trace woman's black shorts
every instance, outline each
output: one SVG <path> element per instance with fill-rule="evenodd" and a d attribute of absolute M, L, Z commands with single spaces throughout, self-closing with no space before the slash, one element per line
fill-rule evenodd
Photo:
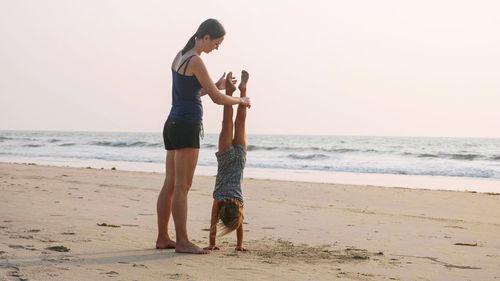
<path fill-rule="evenodd" d="M 201 124 L 192 123 L 176 120 L 178 119 L 168 118 L 164 125 L 163 134 L 164 144 L 166 150 L 173 150 L 185 148 L 200 148 L 200 138 Z"/>

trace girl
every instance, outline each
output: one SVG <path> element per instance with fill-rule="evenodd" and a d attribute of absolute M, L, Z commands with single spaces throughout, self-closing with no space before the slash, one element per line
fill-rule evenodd
<path fill-rule="evenodd" d="M 243 171 L 246 161 L 246 142 L 245 123 L 247 107 L 243 105 L 239 105 L 237 111 L 236 118 L 234 124 L 234 139 L 233 136 L 233 110 L 232 106 L 224 106 L 222 128 L 219 137 L 218 151 L 216 155 L 218 163 L 218 169 L 213 197 L 214 198 L 211 217 L 211 223 L 209 245 L 205 250 L 218 250 L 216 243 L 217 224 L 220 219 L 223 229 L 221 235 L 224 235 L 236 229 L 237 237 L 236 251 L 248 251 L 243 246 L 243 200 L 241 188 L 241 184 L 243 177 Z M 246 86 L 249 76 L 247 72 L 243 70 L 241 77 L 241 82 L 238 87 L 240 91 L 240 98 L 246 97 Z M 231 96 L 236 88 L 231 82 L 232 78 L 230 72 L 226 81 L 226 95 Z"/>
<path fill-rule="evenodd" d="M 222 25 L 216 19 L 208 19 L 201 24 L 195 34 L 191 37 L 186 45 L 176 56 L 171 65 L 172 77 L 172 107 L 168 118 L 164 126 L 163 134 L 165 147 L 167 151 L 166 160 L 166 177 L 157 201 L 158 229 L 158 235 L 155 248 L 175 248 L 176 252 L 203 254 L 209 253 L 189 241 L 187 233 L 187 195 L 191 186 L 199 152 L 199 137 L 202 125 L 202 110 L 201 95 L 208 94 L 214 103 L 221 105 L 230 105 L 238 104 L 244 107 L 250 106 L 250 100 L 246 97 L 237 98 L 222 94 L 218 91 L 224 89 L 228 80 L 230 85 L 233 79 L 227 80 L 222 77 L 217 84 L 213 83 L 201 58 L 201 53 L 208 53 L 217 49 L 224 39 L 225 31 Z M 176 242 L 168 236 L 168 224 L 171 212 L 173 217 L 176 231 Z"/>

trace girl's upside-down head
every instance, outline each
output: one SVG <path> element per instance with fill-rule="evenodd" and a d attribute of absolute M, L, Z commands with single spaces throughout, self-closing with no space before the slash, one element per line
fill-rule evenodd
<path fill-rule="evenodd" d="M 221 236 L 225 235 L 237 229 L 243 222 L 243 203 L 237 199 L 233 198 L 228 198 L 219 201 L 219 214 L 218 216 L 221 221 L 220 225 L 222 231 L 220 235 Z"/>

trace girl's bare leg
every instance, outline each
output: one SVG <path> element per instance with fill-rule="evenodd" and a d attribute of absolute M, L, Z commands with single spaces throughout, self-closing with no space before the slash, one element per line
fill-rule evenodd
<path fill-rule="evenodd" d="M 179 253 L 185 253 L 206 254 L 210 252 L 202 249 L 196 245 L 189 241 L 187 233 L 187 220 L 188 202 L 187 198 L 188 192 L 191 186 L 197 162 L 199 151 L 197 148 L 186 148 L 182 149 L 176 150 L 174 158 L 175 168 L 175 179 L 172 206 L 172 214 L 174 221 L 176 233 L 176 242 L 175 251 Z"/>
<path fill-rule="evenodd" d="M 168 230 L 168 225 L 171 212 L 171 208 L 174 188 L 175 178 L 175 169 L 174 164 L 175 150 L 168 150 L 166 158 L 166 175 L 165 180 L 157 201 L 157 215 L 158 231 L 158 235 L 156 243 L 156 248 L 161 249 L 171 248 L 175 248 L 176 243 L 169 237 Z"/>
<path fill-rule="evenodd" d="M 234 140 L 233 144 L 239 144 L 246 147 L 246 138 L 245 123 L 247 110 L 246 106 L 239 105 L 237 111 L 235 122 L 234 124 L 235 128 Z M 249 77 L 248 71 L 243 70 L 241 76 L 241 81 L 238 87 L 240 91 L 240 97 L 246 97 L 246 90 L 247 84 Z"/>
<path fill-rule="evenodd" d="M 233 122 L 232 118 L 233 114 L 233 110 L 232 106 L 224 106 L 223 113 L 222 128 L 219 137 L 218 152 L 220 153 L 225 151 L 230 148 L 233 144 Z M 232 83 L 233 78 L 231 72 L 229 72 L 226 78 L 226 95 L 232 96 L 232 95 L 236 88 Z"/>

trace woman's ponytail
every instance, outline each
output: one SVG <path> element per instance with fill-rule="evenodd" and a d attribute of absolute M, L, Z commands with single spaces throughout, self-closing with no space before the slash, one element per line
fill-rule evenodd
<path fill-rule="evenodd" d="M 195 46 L 196 34 L 194 34 L 188 41 L 184 48 L 183 48 L 181 53 L 182 53 L 183 56 L 184 54 Z"/>

